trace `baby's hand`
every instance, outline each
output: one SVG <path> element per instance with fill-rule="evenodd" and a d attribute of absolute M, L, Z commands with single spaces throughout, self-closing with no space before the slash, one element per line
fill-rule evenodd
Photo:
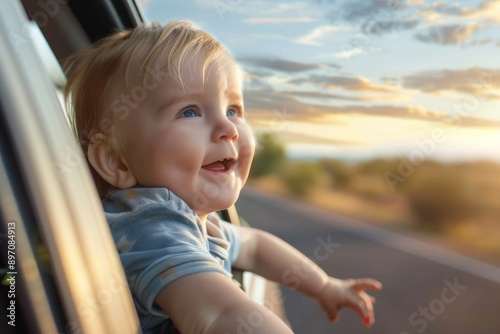
<path fill-rule="evenodd" d="M 341 307 L 349 307 L 358 313 L 362 319 L 366 327 L 370 327 L 374 322 L 374 316 L 373 305 L 375 302 L 375 298 L 367 294 L 364 290 L 373 290 L 377 291 L 381 289 L 382 285 L 379 281 L 372 279 L 354 279 L 342 280 L 330 277 L 328 282 L 323 289 L 317 298 L 318 301 L 328 316 L 331 321 L 335 322 L 339 320 L 339 311 Z"/>

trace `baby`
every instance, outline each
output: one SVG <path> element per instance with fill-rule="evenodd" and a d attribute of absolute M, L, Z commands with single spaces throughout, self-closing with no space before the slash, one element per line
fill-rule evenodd
<path fill-rule="evenodd" d="M 115 34 L 74 56 L 68 61 L 66 95 L 72 112 L 73 124 L 86 156 L 104 207 L 106 216 L 121 259 L 144 333 L 236 333 L 241 330 L 241 320 L 253 314 L 261 319 L 252 333 L 291 333 L 290 329 L 274 314 L 248 297 L 232 280 L 231 267 L 252 272 L 290 287 L 317 300 L 332 321 L 337 321 L 339 308 L 346 306 L 357 312 L 367 327 L 374 323 L 373 299 L 364 290 L 381 290 L 381 283 L 372 279 L 343 280 L 330 277 L 304 255 L 280 239 L 263 231 L 234 225 L 221 220 L 215 212 L 234 205 L 248 176 L 255 145 L 251 129 L 246 120 L 242 92 L 242 75 L 231 56 L 212 36 L 185 21 L 173 21 L 164 26 L 155 23 Z M 292 281 L 287 273 L 297 265 L 307 273 Z"/>

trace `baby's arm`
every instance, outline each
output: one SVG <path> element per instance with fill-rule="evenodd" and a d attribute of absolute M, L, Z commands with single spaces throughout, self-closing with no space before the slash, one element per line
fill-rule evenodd
<path fill-rule="evenodd" d="M 364 292 L 364 290 L 379 290 L 383 287 L 380 282 L 372 279 L 342 280 L 330 277 L 318 266 L 300 252 L 282 240 L 266 232 L 250 228 L 241 227 L 242 244 L 240 254 L 233 267 L 253 272 L 271 280 L 275 281 L 316 299 L 332 321 L 338 320 L 338 310 L 342 307 L 350 307 L 360 315 L 364 323 L 368 327 L 372 325 L 374 321 L 373 303 L 375 299 Z"/>
<path fill-rule="evenodd" d="M 242 331 L 248 331 L 247 327 L 251 326 L 252 333 L 293 333 L 290 329 L 275 315 L 265 307 L 256 303 L 252 300 L 225 275 L 215 272 L 204 272 L 185 276 L 174 281 L 165 287 L 157 296 L 156 303 L 164 312 L 168 314 L 181 333 L 238 333 Z"/>

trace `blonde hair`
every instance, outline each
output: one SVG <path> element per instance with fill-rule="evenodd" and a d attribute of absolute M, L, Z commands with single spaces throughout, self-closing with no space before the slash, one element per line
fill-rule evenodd
<path fill-rule="evenodd" d="M 219 42 L 206 32 L 199 29 L 189 22 L 174 20 L 163 26 L 154 21 L 151 25 L 142 24 L 133 29 L 116 33 L 100 41 L 89 48 L 76 53 L 67 59 L 64 65 L 67 77 L 67 83 L 65 87 L 65 96 L 72 127 L 86 156 L 89 143 L 99 144 L 95 139 L 102 140 L 112 152 L 119 153 L 122 148 L 122 142 L 115 131 L 115 122 L 119 119 L 123 119 L 128 115 L 125 106 L 117 108 L 118 96 L 125 91 L 130 95 L 135 90 L 145 92 L 144 86 L 138 86 L 140 81 L 150 80 L 161 72 L 161 76 L 175 81 L 184 87 L 180 69 L 195 55 L 203 57 L 203 80 L 207 65 L 223 58 L 234 61 Z M 100 196 L 104 197 L 112 187 L 89 165 Z M 93 136 L 100 133 L 105 136 Z"/>

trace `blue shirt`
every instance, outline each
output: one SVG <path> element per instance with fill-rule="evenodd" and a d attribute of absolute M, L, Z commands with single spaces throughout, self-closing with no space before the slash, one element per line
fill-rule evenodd
<path fill-rule="evenodd" d="M 231 266 L 238 256 L 241 243 L 239 232 L 235 226 L 223 221 L 214 213 L 208 217 L 207 224 L 211 224 L 220 232 L 221 238 L 207 235 L 194 211 L 182 200 L 166 188 L 135 188 L 111 191 L 103 202 L 104 209 L 126 276 L 144 333 L 167 332 L 173 325 L 168 316 L 153 302 L 162 289 L 174 280 L 189 274 L 212 271 L 231 277 Z"/>

